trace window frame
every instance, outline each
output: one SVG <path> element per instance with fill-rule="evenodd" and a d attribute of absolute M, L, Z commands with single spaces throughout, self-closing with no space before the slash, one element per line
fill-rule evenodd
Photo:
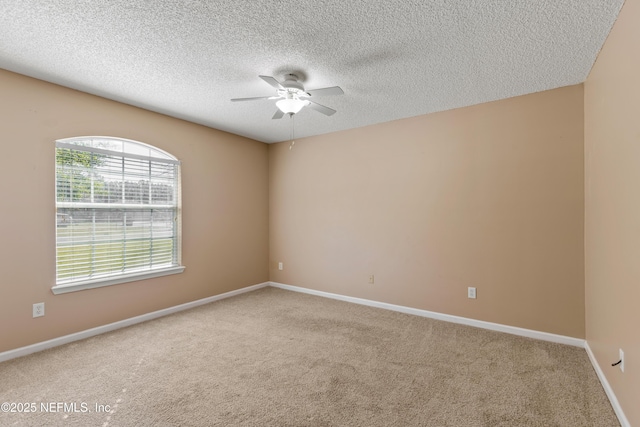
<path fill-rule="evenodd" d="M 123 163 L 127 158 L 152 162 L 158 162 L 175 165 L 174 194 L 174 200 L 171 204 L 171 208 L 175 210 L 175 222 L 172 235 L 174 242 L 172 253 L 172 264 L 160 267 L 115 273 L 111 272 L 97 277 L 90 277 L 73 280 L 60 280 L 58 276 L 59 263 L 58 258 L 58 232 L 58 207 L 73 209 L 73 201 L 69 202 L 59 201 L 58 189 L 59 165 L 56 160 L 55 170 L 56 241 L 56 275 L 55 284 L 52 288 L 53 294 L 59 294 L 119 284 L 182 273 L 186 269 L 181 263 L 181 242 L 182 238 L 181 227 L 181 163 L 176 157 L 165 151 L 154 146 L 138 141 L 116 137 L 94 136 L 85 136 L 60 139 L 55 141 L 55 151 L 57 160 L 58 149 L 69 149 L 84 152 L 96 153 L 123 158 Z M 107 142 L 116 142 L 122 144 L 122 151 L 109 150 L 92 146 L 94 141 Z M 138 207 L 143 212 L 152 212 L 156 205 L 151 204 L 145 205 L 141 203 Z M 143 155 L 133 152 L 128 152 L 126 147 L 149 150 L 149 155 Z M 81 208 L 90 205 L 99 205 L 94 201 L 88 203 L 79 202 L 77 208 Z M 99 204 L 101 210 L 110 205 L 117 207 L 118 203 Z M 123 237 L 123 243 L 127 241 L 127 237 Z M 153 249 L 150 249 L 150 257 L 153 253 Z M 153 157 L 152 153 L 158 155 Z"/>

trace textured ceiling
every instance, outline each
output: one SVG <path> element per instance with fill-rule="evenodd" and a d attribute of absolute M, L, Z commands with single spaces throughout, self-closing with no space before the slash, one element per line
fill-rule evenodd
<path fill-rule="evenodd" d="M 584 82 L 624 0 L 390 0 L 386 1 L 342 0 L 0 0 L 0 67 L 34 77 L 269 143 L 289 139 L 291 130 L 290 119 L 272 120 L 275 100 L 233 103 L 230 98 L 272 95 L 276 91 L 257 76 L 269 75 L 281 80 L 286 72 L 295 71 L 303 75 L 306 89 L 338 85 L 345 91 L 345 95 L 313 99 L 339 111 L 330 118 L 306 107 L 295 118 L 295 137 L 320 134 L 501 99 Z"/>

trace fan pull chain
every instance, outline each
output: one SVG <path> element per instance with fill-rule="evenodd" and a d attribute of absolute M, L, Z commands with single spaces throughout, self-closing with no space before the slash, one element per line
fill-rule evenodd
<path fill-rule="evenodd" d="M 290 138 L 291 142 L 289 148 L 290 151 L 293 147 L 295 143 L 294 124 L 294 114 L 292 113 L 290 113 L 291 123 L 291 127 Z"/>

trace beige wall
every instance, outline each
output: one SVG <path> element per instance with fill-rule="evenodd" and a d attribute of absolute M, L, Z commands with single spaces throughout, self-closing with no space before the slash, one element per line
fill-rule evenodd
<path fill-rule="evenodd" d="M 0 216 L 0 352 L 205 297 L 268 281 L 268 156 L 265 144 L 110 101 L 8 72 L 0 69 L 0 196 L 2 203 Z M 121 137 L 149 143 L 169 152 L 182 161 L 183 196 L 183 264 L 187 267 L 183 274 L 61 295 L 53 295 L 50 289 L 55 282 L 55 229 L 54 140 L 61 138 L 85 135 L 104 135 Z M 32 319 L 32 303 L 46 302 L 45 317 Z"/>
<path fill-rule="evenodd" d="M 640 0 L 627 0 L 585 84 L 585 200 L 586 326 L 587 340 L 616 395 L 631 425 L 640 427 L 640 317 L 640 52 Z M 619 347 L 625 351 L 625 373 L 610 365 L 617 360 Z"/>
<path fill-rule="evenodd" d="M 269 146 L 270 201 L 270 279 L 277 282 L 569 336 L 584 338 L 583 153 L 583 86 L 578 85 L 501 101 L 300 140 L 290 152 L 287 142 Z M 477 286 L 478 300 L 467 299 L 467 286 Z M 284 271 L 277 271 L 277 261 L 284 262 Z M 370 275 L 375 275 L 375 285 L 367 283 Z"/>

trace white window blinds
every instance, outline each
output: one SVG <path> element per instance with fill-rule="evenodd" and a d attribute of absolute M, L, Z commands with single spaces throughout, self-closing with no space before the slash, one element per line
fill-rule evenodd
<path fill-rule="evenodd" d="M 82 137 L 56 141 L 56 284 L 62 285 L 106 279 L 179 266 L 179 161 L 164 151 L 139 142 L 107 137 Z"/>

